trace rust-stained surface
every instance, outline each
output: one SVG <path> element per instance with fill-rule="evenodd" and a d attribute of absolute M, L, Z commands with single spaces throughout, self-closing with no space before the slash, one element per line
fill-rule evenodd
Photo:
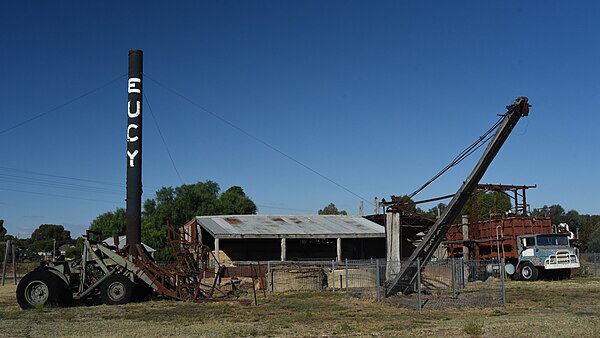
<path fill-rule="evenodd" d="M 157 293 L 169 298 L 179 300 L 197 302 L 224 300 L 230 298 L 231 292 L 225 292 L 220 289 L 219 282 L 223 267 L 219 267 L 216 272 L 213 265 L 209 265 L 210 260 L 214 261 L 214 255 L 207 246 L 188 240 L 192 236 L 184 231 L 183 227 L 177 230 L 169 226 L 169 239 L 172 251 L 173 262 L 163 266 L 159 265 L 147 254 L 142 245 L 135 245 L 134 249 L 136 253 L 133 257 L 134 264 L 142 270 L 146 276 L 152 280 L 153 287 Z"/>
<path fill-rule="evenodd" d="M 453 225 L 449 230 L 447 236 L 447 243 L 448 255 L 451 257 L 462 257 L 463 250 L 463 246 L 466 245 L 470 248 L 470 258 L 475 259 L 494 259 L 499 257 L 510 258 L 518 258 L 518 252 L 516 242 L 516 237 L 529 234 L 543 234 L 552 233 L 552 223 L 549 217 L 537 217 L 514 216 L 512 217 L 500 218 L 480 221 L 470 228 L 469 232 L 471 237 L 468 241 L 463 241 L 463 232 L 462 225 Z"/>
<path fill-rule="evenodd" d="M 378 224 L 359 216 L 337 215 L 296 215 L 292 216 L 278 215 L 228 215 L 226 216 L 199 216 L 195 218 L 195 223 L 191 222 L 185 225 L 189 233 L 194 232 L 193 228 L 197 225 L 209 232 L 213 237 L 222 239 L 231 238 L 372 238 L 385 237 L 385 229 Z"/>
<path fill-rule="evenodd" d="M 536 217 L 529 215 L 527 207 L 527 196 L 526 191 L 537 186 L 493 184 L 479 184 L 472 199 L 473 202 L 469 214 L 468 234 L 469 238 L 465 240 L 463 236 L 463 225 L 455 224 L 449 229 L 446 239 L 447 250 L 450 257 L 463 257 L 463 246 L 469 247 L 469 259 L 493 259 L 501 257 L 518 259 L 518 252 L 516 240 L 517 236 L 533 234 L 547 234 L 553 231 L 551 219 L 547 217 Z M 479 212 L 476 195 L 490 191 L 501 191 L 512 199 L 512 210 L 506 214 L 495 214 L 486 219 L 478 219 Z"/>

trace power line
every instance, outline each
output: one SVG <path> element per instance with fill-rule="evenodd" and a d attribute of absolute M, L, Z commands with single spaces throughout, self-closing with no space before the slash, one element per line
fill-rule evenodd
<path fill-rule="evenodd" d="M 108 201 L 106 200 L 92 199 L 79 197 L 60 195 L 56 194 L 52 194 L 37 192 L 26 191 L 14 189 L 4 188 L 0 188 L 0 190 L 20 193 L 24 193 L 37 195 L 55 197 L 71 199 L 80 200 L 84 200 L 98 202 L 108 203 L 115 204 L 119 204 L 123 202 Z"/>
<path fill-rule="evenodd" d="M 95 180 L 85 178 L 81 178 L 61 175 L 57 175 L 13 168 L 5 167 L 0 166 L 0 171 L 4 170 L 11 172 L 21 173 L 29 175 L 47 177 L 56 178 L 64 180 L 71 180 L 81 182 L 85 182 L 119 188 L 125 188 L 125 183 L 119 183 Z M 89 185 L 83 185 L 71 183 L 66 183 L 59 180 L 47 180 L 24 176 L 20 176 L 0 173 L 0 177 L 4 176 L 7 177 L 13 177 L 16 179 L 12 183 L 19 183 L 23 181 L 46 183 L 66 186 L 86 188 L 87 189 L 102 189 L 107 191 L 110 189 L 96 187 Z M 151 189 L 147 191 L 155 193 L 159 188 L 155 186 L 144 186 Z M 109 190 L 112 192 L 117 192 L 117 190 Z M 125 191 L 118 190 L 120 193 Z"/>
<path fill-rule="evenodd" d="M 159 82 L 146 74 L 144 76 L 161 87 L 167 90 L 207 113 L 252 139 L 262 144 L 268 148 L 278 153 L 284 157 L 292 161 L 322 178 L 360 199 L 372 204 L 369 200 L 359 195 L 348 188 L 330 178 L 291 156 L 267 142 L 254 135 L 235 124 L 217 114 L 192 100 L 175 90 Z"/>
<path fill-rule="evenodd" d="M 51 188 L 55 188 L 68 190 L 89 192 L 109 194 L 123 194 L 120 190 L 109 189 L 98 187 L 89 186 L 65 183 L 48 180 L 39 179 L 24 177 L 9 175 L 0 174 L 0 182 L 13 183 L 27 185 L 39 186 Z"/>
<path fill-rule="evenodd" d="M 9 132 L 46 115 L 50 113 L 54 112 L 76 101 L 110 85 L 120 79 L 126 76 L 128 74 L 124 74 L 102 85 L 80 95 L 72 99 L 67 101 L 64 103 L 54 107 L 44 112 L 38 114 L 3 130 L 0 130 L 0 135 Z"/>
<path fill-rule="evenodd" d="M 24 173 L 43 176 L 58 178 L 86 182 L 94 183 L 113 186 L 120 187 L 124 187 L 124 184 L 112 182 L 101 181 L 83 178 L 79 178 L 68 176 L 59 175 L 44 173 L 33 171 L 13 168 L 0 166 L 0 170 L 4 170 Z"/>
<path fill-rule="evenodd" d="M 152 118 L 157 129 L 164 146 L 170 159 L 172 165 L 181 183 L 184 184 L 184 182 L 176 166 L 171 153 L 160 128 L 158 122 L 147 98 L 147 97 L 144 92 L 144 99 L 145 99 L 151 114 Z"/>

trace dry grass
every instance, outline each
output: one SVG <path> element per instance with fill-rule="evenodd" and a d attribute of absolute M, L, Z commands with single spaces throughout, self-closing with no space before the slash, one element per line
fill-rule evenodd
<path fill-rule="evenodd" d="M 566 281 L 510 282 L 508 286 L 508 304 L 503 307 L 416 311 L 347 297 L 342 293 L 289 293 L 270 295 L 265 299 L 260 293 L 258 306 L 227 303 L 196 304 L 168 301 L 156 301 L 118 306 L 96 306 L 55 309 L 41 308 L 22 312 L 16 303 L 14 286 L 0 287 L 0 335 L 8 337 L 92 337 L 116 336 L 139 337 L 188 336 L 223 337 L 268 336 L 300 337 L 307 336 L 349 337 L 364 336 L 399 337 L 466 337 L 473 336 L 498 337 L 600 337 L 600 279 L 589 278 Z"/>

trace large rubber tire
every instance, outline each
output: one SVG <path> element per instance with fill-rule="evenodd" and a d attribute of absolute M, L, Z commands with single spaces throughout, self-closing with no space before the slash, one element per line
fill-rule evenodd
<path fill-rule="evenodd" d="M 532 264 L 529 262 L 523 262 L 519 270 L 519 276 L 521 280 L 526 281 L 534 281 L 538 279 L 539 273 L 538 269 Z"/>
<path fill-rule="evenodd" d="M 117 274 L 109 276 L 102 284 L 101 287 L 101 299 L 103 304 L 110 305 L 127 304 L 132 300 L 133 294 L 133 284 L 130 279 L 122 275 Z"/>
<path fill-rule="evenodd" d="M 47 269 L 37 269 L 23 276 L 17 287 L 16 296 L 19 306 L 24 310 L 34 308 L 40 306 L 53 307 L 70 305 L 73 301 L 72 295 L 69 291 L 68 285 L 59 276 Z"/>

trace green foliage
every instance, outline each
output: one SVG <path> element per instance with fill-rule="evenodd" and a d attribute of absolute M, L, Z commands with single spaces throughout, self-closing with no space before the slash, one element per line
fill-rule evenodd
<path fill-rule="evenodd" d="M 597 237 L 593 237 L 587 244 L 587 251 L 596 253 L 600 252 L 600 236 L 595 236 Z"/>
<path fill-rule="evenodd" d="M 142 216 L 142 241 L 157 250 L 156 257 L 161 261 L 169 258 L 170 250 L 167 240 L 167 225 L 172 224 L 178 226 L 185 224 L 196 216 L 232 214 L 255 214 L 257 210 L 256 206 L 240 186 L 233 186 L 219 196 L 220 187 L 217 183 L 209 181 L 186 185 L 182 185 L 176 188 L 164 187 L 157 191 L 155 199 L 149 199 L 144 202 L 144 208 Z"/>
<path fill-rule="evenodd" d="M 74 246 L 66 250 L 65 255 L 66 258 L 73 258 L 81 256 L 82 251 L 83 249 L 84 239 L 83 237 L 79 237 L 72 241 L 71 245 L 73 245 Z"/>
<path fill-rule="evenodd" d="M 553 205 L 549 206 L 545 205 L 541 208 L 537 208 L 533 210 L 533 215 L 538 216 L 550 217 L 553 224 L 557 224 L 562 223 L 565 215 L 565 211 L 563 207 L 559 205 Z"/>
<path fill-rule="evenodd" d="M 330 203 L 324 208 L 319 210 L 318 213 L 320 215 L 347 215 L 347 212 L 343 210 L 338 210 L 334 203 Z"/>
<path fill-rule="evenodd" d="M 478 214 L 477 216 L 479 220 L 490 218 L 491 215 L 496 215 L 504 213 L 511 210 L 512 204 L 510 197 L 502 192 L 496 191 L 491 192 L 477 194 L 477 204 Z M 462 211 L 460 215 L 469 215 L 471 211 L 473 202 L 472 197 Z M 460 223 L 460 219 L 456 221 Z"/>
<path fill-rule="evenodd" d="M 50 224 L 41 224 L 31 235 L 32 248 L 36 251 L 40 251 L 51 252 L 54 246 L 54 240 L 56 240 L 56 249 L 58 250 L 59 247 L 64 244 L 69 244 L 72 240 L 70 235 L 70 231 L 65 230 L 62 225 Z"/>
<path fill-rule="evenodd" d="M 220 213 L 225 215 L 230 214 L 255 214 L 257 210 L 255 203 L 249 198 L 245 194 L 242 188 L 238 186 L 233 186 L 227 190 L 220 196 L 219 201 L 219 205 Z"/>
<path fill-rule="evenodd" d="M 571 231 L 579 235 L 580 250 L 583 251 L 596 252 L 600 252 L 600 215 L 594 215 L 580 214 L 575 210 L 569 210 L 567 213 L 562 206 L 557 204 L 549 206 L 545 205 L 541 208 L 537 208 L 532 211 L 533 215 L 538 216 L 550 217 L 553 224 L 568 223 Z"/>
<path fill-rule="evenodd" d="M 117 208 L 114 212 L 106 212 L 100 215 L 95 219 L 91 223 L 89 229 L 98 232 L 102 234 L 102 239 L 110 237 L 116 234 L 117 235 L 125 235 L 126 213 L 125 209 L 121 208 Z"/>
<path fill-rule="evenodd" d="M 4 220 L 2 219 L 0 219 L 0 240 L 4 240 L 7 234 L 7 230 L 4 226 Z"/>
<path fill-rule="evenodd" d="M 427 216 L 429 216 L 435 218 L 436 218 L 443 212 L 447 205 L 444 203 L 438 203 L 437 205 L 429 209 L 427 209 L 429 210 L 423 213 Z"/>

